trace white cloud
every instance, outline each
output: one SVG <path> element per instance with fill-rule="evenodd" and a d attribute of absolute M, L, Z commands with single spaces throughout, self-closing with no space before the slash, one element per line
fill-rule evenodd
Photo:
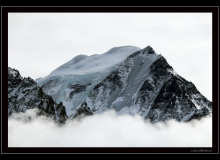
<path fill-rule="evenodd" d="M 86 117 L 80 121 L 72 120 L 68 120 L 66 124 L 62 126 L 59 126 L 49 119 L 43 116 L 36 117 L 36 109 L 29 110 L 25 113 L 14 114 L 8 121 L 8 146 L 11 147 L 212 147 L 212 119 L 208 117 L 186 123 L 182 123 L 171 120 L 166 124 L 162 123 L 158 123 L 154 125 L 148 122 L 144 122 L 142 118 L 137 115 L 133 116 L 127 115 L 118 115 L 112 111 L 104 112 L 104 113 Z M 31 121 L 26 123 L 27 117 L 31 117 Z"/>

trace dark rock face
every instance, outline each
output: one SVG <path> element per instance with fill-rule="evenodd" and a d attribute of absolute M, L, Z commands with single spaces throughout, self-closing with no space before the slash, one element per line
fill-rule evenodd
<path fill-rule="evenodd" d="M 138 100 L 143 103 L 144 103 L 147 98 L 148 94 L 153 88 L 157 83 L 161 83 L 160 87 L 159 92 L 155 94 L 155 98 L 153 99 L 151 104 L 148 110 L 150 111 L 146 114 L 145 119 L 149 119 L 153 123 L 160 121 L 165 121 L 171 119 L 175 119 L 178 121 L 189 121 L 193 119 L 199 119 L 204 116 L 209 115 L 212 111 L 212 103 L 203 96 L 196 88 L 193 83 L 187 81 L 180 76 L 176 74 L 170 72 L 174 72 L 172 68 L 166 61 L 164 57 L 161 57 L 152 64 L 150 68 L 150 76 L 154 80 L 150 83 L 146 80 L 140 90 Z"/>
<path fill-rule="evenodd" d="M 65 123 L 65 122 L 68 118 L 68 116 L 67 116 L 65 107 L 64 107 L 62 102 L 61 102 L 57 105 L 56 110 L 56 115 L 60 115 L 58 117 L 58 121 L 61 123 Z"/>
<path fill-rule="evenodd" d="M 69 85 L 68 89 L 69 88 L 72 89 L 72 90 L 69 95 L 69 99 L 70 99 L 74 96 L 72 95 L 85 91 L 87 86 L 91 85 L 91 83 L 86 84 L 82 85 L 84 84 L 77 84 Z"/>
<path fill-rule="evenodd" d="M 57 122 L 64 123 L 67 118 L 66 112 L 65 108 L 62 103 L 58 104 L 56 104 L 53 100 L 51 96 L 47 95 L 43 92 L 42 88 L 38 86 L 36 82 L 32 81 L 34 80 L 29 77 L 27 78 L 22 78 L 18 70 L 8 67 L 8 116 L 9 116 L 13 113 L 24 112 L 28 109 L 38 108 L 39 110 L 38 116 L 39 115 L 45 115 L 54 118 Z"/>
<path fill-rule="evenodd" d="M 115 71 L 111 72 L 109 76 L 108 76 L 101 82 L 97 84 L 94 88 L 95 91 L 99 91 L 97 90 L 101 87 L 111 87 L 111 92 L 110 94 L 114 93 L 115 91 L 121 87 L 122 87 L 123 81 L 122 83 L 121 78 L 119 74 L 120 71 L 118 69 Z M 106 83 L 110 84 L 108 86 L 104 84 Z"/>
<path fill-rule="evenodd" d="M 88 107 L 86 102 L 84 102 L 76 111 L 75 115 L 72 117 L 75 119 L 80 119 L 84 117 L 89 115 L 93 115 L 93 113 L 91 112 L 89 107 Z"/>

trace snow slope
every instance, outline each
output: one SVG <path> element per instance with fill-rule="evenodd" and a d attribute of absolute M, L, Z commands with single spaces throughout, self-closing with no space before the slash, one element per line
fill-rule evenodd
<path fill-rule="evenodd" d="M 105 72 L 109 70 L 116 64 L 117 64 L 122 61 L 133 52 L 140 50 L 140 48 L 139 47 L 129 46 L 124 46 L 122 47 L 115 47 L 106 52 L 102 54 L 97 54 L 90 56 L 83 55 L 79 55 L 75 57 L 71 60 L 62 65 L 50 73 L 49 75 L 42 79 L 36 80 L 38 83 L 47 79 L 50 77 L 55 76 L 59 76 L 64 75 L 62 76 L 73 75 L 85 75 L 97 72 Z"/>
<path fill-rule="evenodd" d="M 58 103 L 62 101 L 67 110 L 67 114 L 70 115 L 74 113 L 71 109 L 75 110 L 74 108 L 81 105 L 84 100 L 82 97 L 86 97 L 95 85 L 101 81 L 112 71 L 116 69 L 118 64 L 123 61 L 126 57 L 140 49 L 139 47 L 131 46 L 122 46 L 120 47 L 115 47 L 106 52 L 102 54 L 96 54 L 91 56 L 81 55 L 75 57 L 71 60 L 57 68 L 44 78 L 40 78 L 35 80 L 38 84 L 38 85 L 43 87 L 43 91 L 47 94 L 52 96 L 54 100 Z M 69 98 L 69 94 L 73 90 L 69 88 L 69 85 L 73 85 L 75 84 L 86 85 L 90 84 L 85 91 L 75 94 L 72 99 Z"/>

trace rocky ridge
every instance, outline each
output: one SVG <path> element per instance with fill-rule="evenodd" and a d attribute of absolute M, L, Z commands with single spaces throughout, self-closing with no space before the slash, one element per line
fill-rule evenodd
<path fill-rule="evenodd" d="M 44 93 L 41 87 L 39 87 L 35 81 L 29 77 L 25 78 L 21 77 L 21 76 L 18 70 L 8 67 L 8 116 L 9 116 L 13 113 L 25 112 L 28 109 L 38 108 L 39 110 L 38 115 L 45 115 L 50 117 L 56 121 L 57 122 L 61 123 L 65 123 L 65 122 L 68 117 L 66 113 L 66 110 L 61 101 L 59 104 L 58 104 L 54 101 L 52 97 Z"/>

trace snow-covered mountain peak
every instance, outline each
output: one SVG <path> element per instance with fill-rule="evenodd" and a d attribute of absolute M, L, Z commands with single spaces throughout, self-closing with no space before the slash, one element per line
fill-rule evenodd
<path fill-rule="evenodd" d="M 141 53 L 144 54 L 144 53 L 149 54 L 156 54 L 156 53 L 151 46 L 148 45 L 148 46 L 141 50 Z"/>
<path fill-rule="evenodd" d="M 136 51 L 141 49 L 141 48 L 134 46 L 121 46 L 117 47 L 114 47 L 109 50 L 103 54 L 120 54 L 124 52 L 126 52 L 128 57 L 129 54 L 128 53 L 132 53 Z"/>

